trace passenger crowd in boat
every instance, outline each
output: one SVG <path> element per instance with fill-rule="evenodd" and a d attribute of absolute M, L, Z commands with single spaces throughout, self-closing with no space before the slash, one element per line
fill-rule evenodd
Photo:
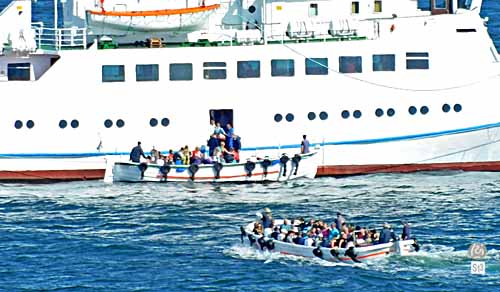
<path fill-rule="evenodd" d="M 323 220 L 313 219 L 305 220 L 301 217 L 293 219 L 284 218 L 282 225 L 276 225 L 269 208 L 265 208 L 260 220 L 254 223 L 253 233 L 267 237 L 279 241 L 312 247 L 341 248 L 347 248 L 350 246 L 360 247 L 370 245 L 387 243 L 401 239 L 406 240 L 411 238 L 410 226 L 408 222 L 403 222 L 403 232 L 401 238 L 396 236 L 390 224 L 384 223 L 382 230 L 379 231 L 374 228 L 369 228 L 347 223 L 342 213 L 338 212 L 336 217 L 330 225 Z"/>
<path fill-rule="evenodd" d="M 165 155 L 153 147 L 151 151 L 151 155 L 146 156 L 141 146 L 141 142 L 138 142 L 138 145 L 134 147 L 130 153 L 130 160 L 139 164 L 142 156 L 149 163 L 162 165 L 167 164 L 185 165 L 194 164 L 211 164 L 215 162 L 224 163 L 235 163 L 239 162 L 239 152 L 241 148 L 241 138 L 235 134 L 234 129 L 230 123 L 227 123 L 226 130 L 221 126 L 220 122 L 215 122 L 215 120 L 211 120 L 207 133 L 209 135 L 206 145 L 196 146 L 192 151 L 187 145 L 176 151 L 170 149 Z"/>

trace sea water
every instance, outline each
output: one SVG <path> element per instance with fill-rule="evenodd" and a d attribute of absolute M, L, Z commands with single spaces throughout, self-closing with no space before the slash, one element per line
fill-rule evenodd
<path fill-rule="evenodd" d="M 339 179 L 325 178 L 278 183 L 249 185 L 153 184 L 106 184 L 101 181 L 48 184 L 0 184 L 0 291 L 342 291 L 500 291 L 500 173 L 435 172 L 431 173 L 365 175 Z M 255 212 L 269 206 L 277 218 L 302 216 L 332 221 L 337 211 L 344 213 L 349 223 L 379 228 L 385 222 L 393 224 L 396 232 L 401 233 L 400 219 L 409 220 L 413 233 L 422 245 L 421 253 L 408 257 L 395 256 L 358 265 L 334 264 L 321 260 L 261 253 L 240 242 L 239 226 L 255 219 Z M 467 251 L 470 243 L 485 243 L 488 250 L 485 275 L 472 275 Z M 485 0 L 482 15 L 489 17 L 489 30 L 498 48 L 500 43 L 500 1 Z M 34 6 L 34 19 L 51 23 L 52 1 L 38 1 Z M 7 0 L 0 0 L 0 7 L 6 6 Z"/>

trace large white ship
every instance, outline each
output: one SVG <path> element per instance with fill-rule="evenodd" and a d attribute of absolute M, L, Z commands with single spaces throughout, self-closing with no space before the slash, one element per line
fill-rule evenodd
<path fill-rule="evenodd" d="M 103 178 L 107 160 L 126 154 L 141 140 L 145 150 L 154 148 L 165 151 L 187 145 L 191 147 L 207 143 L 209 119 L 232 123 L 242 142 L 241 157 L 298 153 L 303 133 L 320 149 L 321 160 L 318 175 L 346 175 L 377 172 L 400 172 L 446 169 L 500 171 L 500 116 L 496 107 L 500 84 L 500 58 L 487 31 L 486 20 L 479 15 L 482 0 L 430 0 L 430 11 L 418 10 L 417 0 L 208 0 L 164 1 L 152 0 L 66 0 L 62 5 L 64 19 L 55 20 L 55 28 L 31 22 L 31 0 L 15 0 L 0 13 L 0 134 L 0 180 L 93 179 Z"/>

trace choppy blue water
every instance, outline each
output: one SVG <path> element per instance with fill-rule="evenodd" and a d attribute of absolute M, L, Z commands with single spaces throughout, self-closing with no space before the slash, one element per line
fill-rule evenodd
<path fill-rule="evenodd" d="M 326 178 L 282 184 L 256 185 L 196 185 L 122 184 L 108 185 L 101 182 L 80 182 L 45 185 L 0 184 L 0 291 L 241 291 L 245 290 L 266 291 L 332 291 L 360 289 L 374 291 L 500 291 L 500 173 L 483 173 L 439 172 L 433 173 L 367 175 L 340 179 Z M 364 225 L 378 226 L 385 221 L 397 224 L 401 218 L 413 223 L 413 231 L 423 244 L 423 250 L 419 255 L 403 258 L 395 256 L 365 265 L 351 266 L 331 264 L 320 260 L 262 254 L 239 243 L 239 225 L 254 219 L 254 212 L 266 206 L 271 208 L 276 216 L 303 216 L 331 220 L 338 209 L 347 214 L 348 221 Z M 471 275 L 466 249 L 473 242 L 484 242 L 489 249 L 485 276 Z M 485 0 L 483 15 L 490 17 L 489 28 L 496 44 L 500 48 L 500 1 Z M 51 21 L 52 1 L 40 1 L 34 5 L 34 20 Z M 0 8 L 6 4 L 7 0 L 0 0 Z"/>

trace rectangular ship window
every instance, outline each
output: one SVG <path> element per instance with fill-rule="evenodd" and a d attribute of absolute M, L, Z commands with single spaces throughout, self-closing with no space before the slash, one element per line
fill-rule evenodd
<path fill-rule="evenodd" d="M 379 13 L 382 12 L 382 1 L 374 1 L 374 11 L 375 13 Z"/>
<path fill-rule="evenodd" d="M 271 60 L 271 75 L 275 77 L 278 76 L 288 76 L 286 77 L 294 76 L 294 60 L 292 59 L 279 59 L 275 60 Z"/>
<path fill-rule="evenodd" d="M 318 15 L 318 4 L 314 3 L 311 3 L 309 7 L 309 17 L 319 16 Z"/>
<path fill-rule="evenodd" d="M 102 82 L 121 82 L 125 81 L 124 65 L 103 65 L 102 68 Z"/>
<path fill-rule="evenodd" d="M 429 53 L 425 52 L 408 52 L 410 53 L 406 53 L 407 60 L 406 61 L 406 66 L 408 70 L 424 70 L 429 69 Z"/>
<path fill-rule="evenodd" d="M 260 61 L 238 61 L 237 64 L 237 77 L 240 78 L 260 78 Z"/>
<path fill-rule="evenodd" d="M 306 74 L 307 75 L 328 75 L 328 58 L 306 58 L 305 60 Z"/>
<path fill-rule="evenodd" d="M 203 75 L 204 79 L 210 80 L 225 79 L 227 78 L 226 63 L 224 62 L 204 62 L 203 65 L 205 69 L 203 71 Z"/>
<path fill-rule="evenodd" d="M 373 55 L 373 71 L 395 71 L 395 55 L 393 54 L 382 54 L 378 55 Z"/>
<path fill-rule="evenodd" d="M 344 73 L 362 73 L 362 57 L 360 56 L 342 56 L 340 57 L 339 58 L 339 72 Z"/>
<path fill-rule="evenodd" d="M 193 80 L 193 71 L 192 64 L 190 63 L 173 63 L 169 65 L 170 76 L 170 80 L 173 81 L 188 81 Z"/>
<path fill-rule="evenodd" d="M 7 69 L 8 81 L 28 81 L 32 78 L 31 77 L 30 63 L 10 63 L 12 64 L 8 64 Z"/>
<path fill-rule="evenodd" d="M 159 65 L 157 64 L 142 64 L 140 65 L 136 65 L 136 81 L 158 81 L 159 79 Z"/>
<path fill-rule="evenodd" d="M 357 1 L 353 1 L 351 7 L 351 13 L 354 14 L 359 14 L 359 2 Z"/>

